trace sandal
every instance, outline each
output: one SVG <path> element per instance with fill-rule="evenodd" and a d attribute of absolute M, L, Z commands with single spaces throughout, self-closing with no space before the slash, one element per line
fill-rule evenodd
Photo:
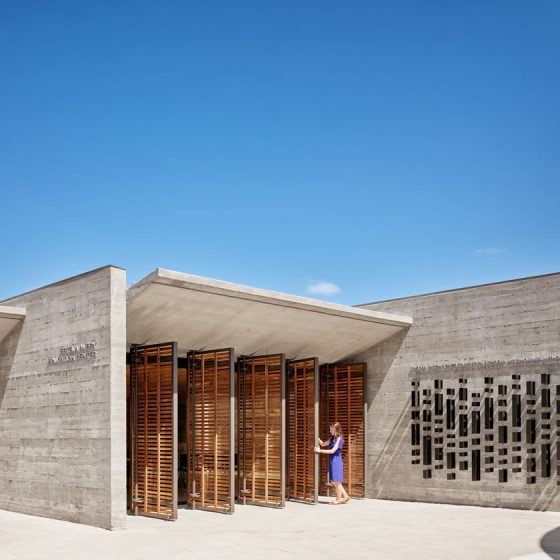
<path fill-rule="evenodd" d="M 349 502 L 351 498 L 348 495 L 348 497 L 340 501 L 339 504 L 341 505 L 345 504 Z"/>
<path fill-rule="evenodd" d="M 341 502 L 336 499 L 328 503 L 328 505 L 340 505 L 344 502 Z"/>

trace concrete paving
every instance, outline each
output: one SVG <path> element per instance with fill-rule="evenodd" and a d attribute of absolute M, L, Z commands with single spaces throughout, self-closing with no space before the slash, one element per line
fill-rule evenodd
<path fill-rule="evenodd" d="M 112 532 L 88 526 L 0 511 L 0 560 L 114 560 L 183 560 L 188 558 L 205 559 L 274 559 L 313 558 L 345 560 L 454 559 L 502 559 L 531 560 L 560 559 L 560 513 L 497 509 L 449 505 L 370 500 L 355 500 L 344 506 L 310 505 L 291 503 L 283 510 L 238 505 L 234 516 L 196 511 L 180 510 L 178 522 L 167 522 L 141 517 L 128 517 L 127 529 Z"/>

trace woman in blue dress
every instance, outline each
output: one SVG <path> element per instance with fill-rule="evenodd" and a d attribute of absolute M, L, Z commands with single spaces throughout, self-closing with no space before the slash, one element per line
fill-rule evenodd
<path fill-rule="evenodd" d="M 341 424 L 336 422 L 330 425 L 330 433 L 331 437 L 325 441 L 318 439 L 319 445 L 314 449 L 318 453 L 329 454 L 329 479 L 335 486 L 337 497 L 334 501 L 330 502 L 333 506 L 347 503 L 350 499 L 343 486 L 343 479 L 344 481 L 343 471 L 342 450 L 344 442 Z M 328 446 L 328 449 L 322 449 L 320 448 Z"/>

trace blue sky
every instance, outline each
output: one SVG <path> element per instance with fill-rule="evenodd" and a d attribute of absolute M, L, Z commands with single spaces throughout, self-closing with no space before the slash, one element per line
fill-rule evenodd
<path fill-rule="evenodd" d="M 132 284 L 157 266 L 302 295 L 318 292 L 317 297 L 353 304 L 560 270 L 560 5 L 559 1 L 363 1 L 190 2 L 4 2 L 0 10 L 0 299 L 109 263 L 125 267 Z"/>

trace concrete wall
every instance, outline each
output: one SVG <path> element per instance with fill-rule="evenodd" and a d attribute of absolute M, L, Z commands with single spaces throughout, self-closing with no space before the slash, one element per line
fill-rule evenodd
<path fill-rule="evenodd" d="M 0 345 L 0 508 L 8 510 L 83 523 L 106 528 L 122 528 L 126 520 L 126 391 L 125 354 L 126 288 L 125 271 L 115 267 L 105 267 L 5 301 L 6 305 L 26 308 L 27 315 L 21 327 L 14 329 Z M 90 345 L 85 348 L 70 348 L 81 344 Z"/>
<path fill-rule="evenodd" d="M 469 504 L 560 511 L 557 468 L 560 464 L 556 456 L 558 414 L 556 388 L 560 382 L 560 274 L 556 274 L 472 288 L 365 305 L 369 309 L 413 316 L 414 324 L 408 331 L 396 335 L 356 359 L 368 361 L 367 496 L 375 498 Z M 457 428 L 449 429 L 446 424 L 447 411 L 437 420 L 433 417 L 435 393 L 454 401 L 457 411 L 468 417 L 468 437 L 461 437 Z M 483 409 L 485 396 L 494 399 L 494 428 L 485 430 L 483 410 L 481 434 L 472 434 L 472 411 Z M 431 436 L 432 462 L 425 466 L 423 446 L 412 446 L 411 425 L 414 421 L 420 425 L 420 437 Z M 521 442 L 512 442 L 512 394 L 518 393 L 522 401 L 522 428 L 518 429 Z M 471 452 L 475 448 L 482 452 L 481 481 L 472 481 Z M 551 444 L 552 476 L 541 476 L 542 450 L 544 444 Z M 526 421 L 532 418 L 536 420 L 538 434 L 534 445 L 527 440 Z M 503 425 L 509 432 L 508 443 L 500 443 L 496 431 Z M 445 458 L 450 451 L 457 453 L 457 467 L 449 469 Z M 411 389 L 419 389 L 421 401 L 417 407 L 411 407 Z M 541 387 L 550 389 L 552 396 L 550 406 L 541 400 Z M 533 380 L 537 386 L 537 396 L 527 395 L 526 382 Z M 467 401 L 458 400 L 459 387 L 469 388 Z M 500 470 L 507 470 L 508 482 L 499 482 Z M 537 466 L 534 473 L 529 472 L 532 457 Z M 438 446 L 443 453 L 436 461 L 434 454 Z M 465 462 L 465 470 L 459 469 L 459 459 Z M 508 394 L 499 395 L 500 384 Z M 550 385 L 546 377 L 541 374 L 550 374 Z M 436 389 L 436 379 L 442 388 Z"/>

